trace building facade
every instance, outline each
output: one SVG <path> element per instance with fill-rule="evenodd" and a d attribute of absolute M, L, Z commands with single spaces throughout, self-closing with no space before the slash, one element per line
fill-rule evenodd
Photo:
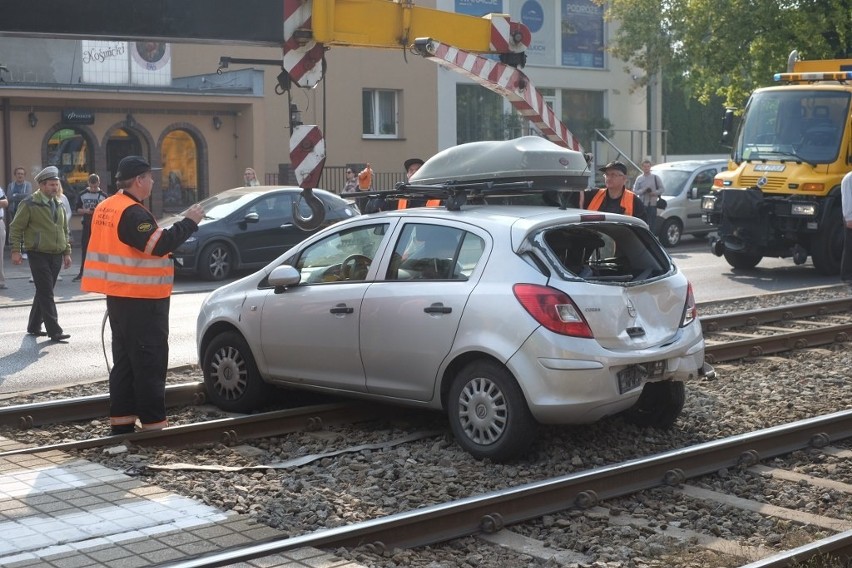
<path fill-rule="evenodd" d="M 290 122 L 319 125 L 325 134 L 327 157 L 322 186 L 336 192 L 342 187 L 344 166 L 370 163 L 378 173 L 378 187 L 389 187 L 403 178 L 402 161 L 415 155 L 424 158 L 460 142 L 518 136 L 532 131 L 499 96 L 402 48 L 385 50 L 336 47 L 326 51 L 326 78 L 314 89 L 289 88 L 281 76 L 280 49 L 245 46 L 0 37 L 0 186 L 11 180 L 14 167 L 23 166 L 29 179 L 46 164 L 59 166 L 67 192 L 83 190 L 88 173 L 98 173 L 109 190 L 119 160 L 127 154 L 141 154 L 162 170 L 149 207 L 157 214 L 181 210 L 198 199 L 241 184 L 243 169 L 253 167 L 261 178 L 273 183 L 288 174 Z M 418 5 L 474 15 L 490 12 L 508 13 L 531 28 L 532 40 L 525 70 L 556 112 L 601 164 L 612 157 L 613 149 L 592 144 L 594 128 L 605 128 L 620 147 L 633 148 L 632 133 L 647 130 L 645 90 L 636 88 L 633 74 L 605 51 L 614 26 L 604 20 L 603 9 L 589 0 L 424 0 Z M 227 68 L 219 67 L 222 57 L 233 58 Z"/>

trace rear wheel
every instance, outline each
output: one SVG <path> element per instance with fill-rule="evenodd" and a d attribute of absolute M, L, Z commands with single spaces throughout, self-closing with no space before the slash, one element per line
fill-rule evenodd
<path fill-rule="evenodd" d="M 734 268 L 741 269 L 752 269 L 762 260 L 762 256 L 757 254 L 746 253 L 730 251 L 725 251 L 724 256 L 729 265 Z"/>
<path fill-rule="evenodd" d="M 831 276 L 839 274 L 843 248 L 844 231 L 845 227 L 841 213 L 837 209 L 833 209 L 829 214 L 827 223 L 823 225 L 813 240 L 809 251 L 811 255 L 814 267 L 822 274 Z"/>
<path fill-rule="evenodd" d="M 203 249 L 198 261 L 198 271 L 200 276 L 206 280 L 219 281 L 227 278 L 232 274 L 235 258 L 234 252 L 228 244 L 221 242 L 216 242 L 208 245 Z"/>
<path fill-rule="evenodd" d="M 447 407 L 450 424 L 455 437 L 461 447 L 478 459 L 488 458 L 496 462 L 506 461 L 519 456 L 523 451 L 528 449 L 537 429 L 537 425 L 529 410 L 523 393 L 512 375 L 501 365 L 495 362 L 482 360 L 470 363 L 457 374 L 450 388 Z"/>
<path fill-rule="evenodd" d="M 679 220 L 675 218 L 668 218 L 663 224 L 659 231 L 660 242 L 666 247 L 674 247 L 681 241 L 683 228 Z"/>
<path fill-rule="evenodd" d="M 238 412 L 249 412 L 258 408 L 268 401 L 273 388 L 260 377 L 252 353 L 243 337 L 235 332 L 229 331 L 218 335 L 211 341 L 205 351 L 202 363 L 202 371 L 209 401 L 224 410 Z"/>
<path fill-rule="evenodd" d="M 685 387 L 682 381 L 667 380 L 658 382 L 646 383 L 636 404 L 627 411 L 627 420 L 641 427 L 653 427 L 666 429 L 672 427 L 682 411 L 685 401 Z"/>

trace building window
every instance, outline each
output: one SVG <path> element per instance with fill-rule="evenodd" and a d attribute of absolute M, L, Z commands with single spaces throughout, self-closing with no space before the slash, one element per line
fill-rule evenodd
<path fill-rule="evenodd" d="M 613 126 L 604 115 L 604 91 L 584 91 L 563 89 L 561 93 L 562 121 L 573 135 L 580 140 L 583 145 L 589 146 L 596 139 L 595 130 L 607 131 Z"/>
<path fill-rule="evenodd" d="M 399 133 L 398 116 L 398 91 L 384 90 L 364 89 L 362 95 L 363 128 L 362 133 L 364 137 L 377 138 L 397 138 Z"/>
<path fill-rule="evenodd" d="M 196 142 L 190 134 L 183 130 L 173 130 L 166 135 L 163 141 L 161 151 L 161 159 L 163 166 L 161 184 L 164 194 L 164 207 L 168 210 L 181 210 L 207 195 L 198 195 L 198 150 Z"/>
<path fill-rule="evenodd" d="M 86 189 L 89 174 L 94 171 L 91 146 L 84 132 L 75 128 L 62 128 L 57 130 L 52 134 L 47 143 L 48 159 L 48 165 L 54 165 L 59 169 L 62 187 L 69 201 L 73 205 L 78 194 Z"/>
<path fill-rule="evenodd" d="M 496 140 L 506 140 L 519 136 L 521 132 L 521 123 L 519 115 L 510 108 L 505 107 L 503 97 L 479 85 L 458 83 L 456 87 L 457 139 L 458 144 L 477 141 Z"/>

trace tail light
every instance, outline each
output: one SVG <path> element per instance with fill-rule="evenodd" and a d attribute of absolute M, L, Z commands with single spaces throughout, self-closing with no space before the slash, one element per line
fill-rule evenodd
<path fill-rule="evenodd" d="M 518 301 L 537 322 L 549 330 L 562 335 L 585 338 L 593 338 L 593 333 L 580 311 L 568 295 L 554 288 L 531 284 L 514 284 L 513 292 Z"/>
<path fill-rule="evenodd" d="M 682 321 L 679 327 L 684 327 L 690 324 L 697 319 L 697 308 L 691 284 L 688 284 L 687 291 L 687 295 L 683 312 Z"/>

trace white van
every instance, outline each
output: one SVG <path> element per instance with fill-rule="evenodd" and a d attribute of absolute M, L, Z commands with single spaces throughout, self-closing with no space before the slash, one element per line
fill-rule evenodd
<path fill-rule="evenodd" d="M 702 221 L 701 198 L 711 191 L 716 173 L 727 170 L 727 160 L 717 159 L 715 160 L 694 160 L 663 163 L 651 167 L 651 171 L 661 178 L 664 188 L 663 196 L 667 204 L 666 209 L 657 211 L 656 232 L 662 244 L 667 247 L 674 247 L 679 243 L 683 235 L 693 235 L 699 238 L 704 238 L 715 229 Z"/>

